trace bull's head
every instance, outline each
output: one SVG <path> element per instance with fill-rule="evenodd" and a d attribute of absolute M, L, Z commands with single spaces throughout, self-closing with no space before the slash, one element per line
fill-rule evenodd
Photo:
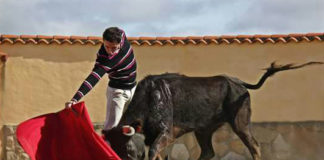
<path fill-rule="evenodd" d="M 126 125 L 126 126 L 121 127 L 117 127 L 105 132 L 104 133 L 104 134 L 106 138 L 109 142 L 113 150 L 118 154 L 121 159 L 126 160 L 143 160 L 145 157 L 145 150 L 144 137 L 142 134 L 136 133 L 134 128 Z"/>

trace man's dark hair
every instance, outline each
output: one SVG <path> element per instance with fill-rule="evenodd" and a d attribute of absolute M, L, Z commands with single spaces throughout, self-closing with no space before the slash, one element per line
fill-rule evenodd
<path fill-rule="evenodd" d="M 122 30 L 118 29 L 120 28 L 114 27 L 110 27 L 106 29 L 103 33 L 103 39 L 108 41 L 111 42 L 116 43 L 120 43 L 122 39 L 122 32 L 123 34 Z"/>

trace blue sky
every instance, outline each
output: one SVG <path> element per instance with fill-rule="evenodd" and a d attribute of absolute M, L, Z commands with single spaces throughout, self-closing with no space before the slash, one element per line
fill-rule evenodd
<path fill-rule="evenodd" d="M 95 0 L 91 1 L 81 0 L 0 0 L 0 34 L 11 34 L 20 35 L 24 34 L 33 35 L 62 35 L 101 36 L 104 29 L 110 26 L 117 26 L 123 28 L 129 36 L 193 36 L 216 35 L 259 34 L 284 34 L 295 33 L 324 32 L 324 0 Z"/>

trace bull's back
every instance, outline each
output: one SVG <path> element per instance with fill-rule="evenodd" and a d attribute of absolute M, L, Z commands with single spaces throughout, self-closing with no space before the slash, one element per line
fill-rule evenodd
<path fill-rule="evenodd" d="M 165 79 L 168 82 L 172 97 L 174 125 L 186 129 L 201 128 L 205 127 L 210 123 L 223 115 L 223 102 L 226 97 L 228 88 L 228 82 L 224 76 L 204 77 L 189 77 L 183 76 L 180 77 Z"/>

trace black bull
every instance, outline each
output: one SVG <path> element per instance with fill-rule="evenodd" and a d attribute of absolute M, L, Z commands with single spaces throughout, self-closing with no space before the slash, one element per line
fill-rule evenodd
<path fill-rule="evenodd" d="M 322 64 L 322 62 L 311 62 L 297 66 L 291 64 L 279 66 L 272 63 L 256 85 L 252 85 L 235 78 L 224 75 L 209 77 L 189 77 L 177 74 L 173 74 L 151 75 L 139 82 L 134 97 L 123 116 L 118 127 L 113 129 L 106 135 L 111 142 L 112 146 L 121 157 L 123 159 L 143 159 L 144 149 L 136 150 L 136 145 L 142 146 L 143 141 L 136 140 L 133 142 L 134 137 L 128 136 L 123 138 L 120 130 L 122 126 L 129 125 L 145 136 L 145 144 L 149 146 L 149 160 L 160 159 L 159 153 L 163 149 L 177 138 L 186 133 L 193 131 L 198 142 L 201 148 L 201 153 L 199 160 L 211 159 L 214 155 L 211 139 L 214 132 L 225 123 L 229 123 L 233 130 L 240 138 L 249 150 L 254 160 L 261 159 L 260 147 L 258 143 L 252 135 L 250 129 L 250 119 L 251 115 L 250 96 L 247 89 L 256 89 L 260 88 L 268 77 L 279 71 L 300 68 L 307 65 L 318 64 Z"/>

